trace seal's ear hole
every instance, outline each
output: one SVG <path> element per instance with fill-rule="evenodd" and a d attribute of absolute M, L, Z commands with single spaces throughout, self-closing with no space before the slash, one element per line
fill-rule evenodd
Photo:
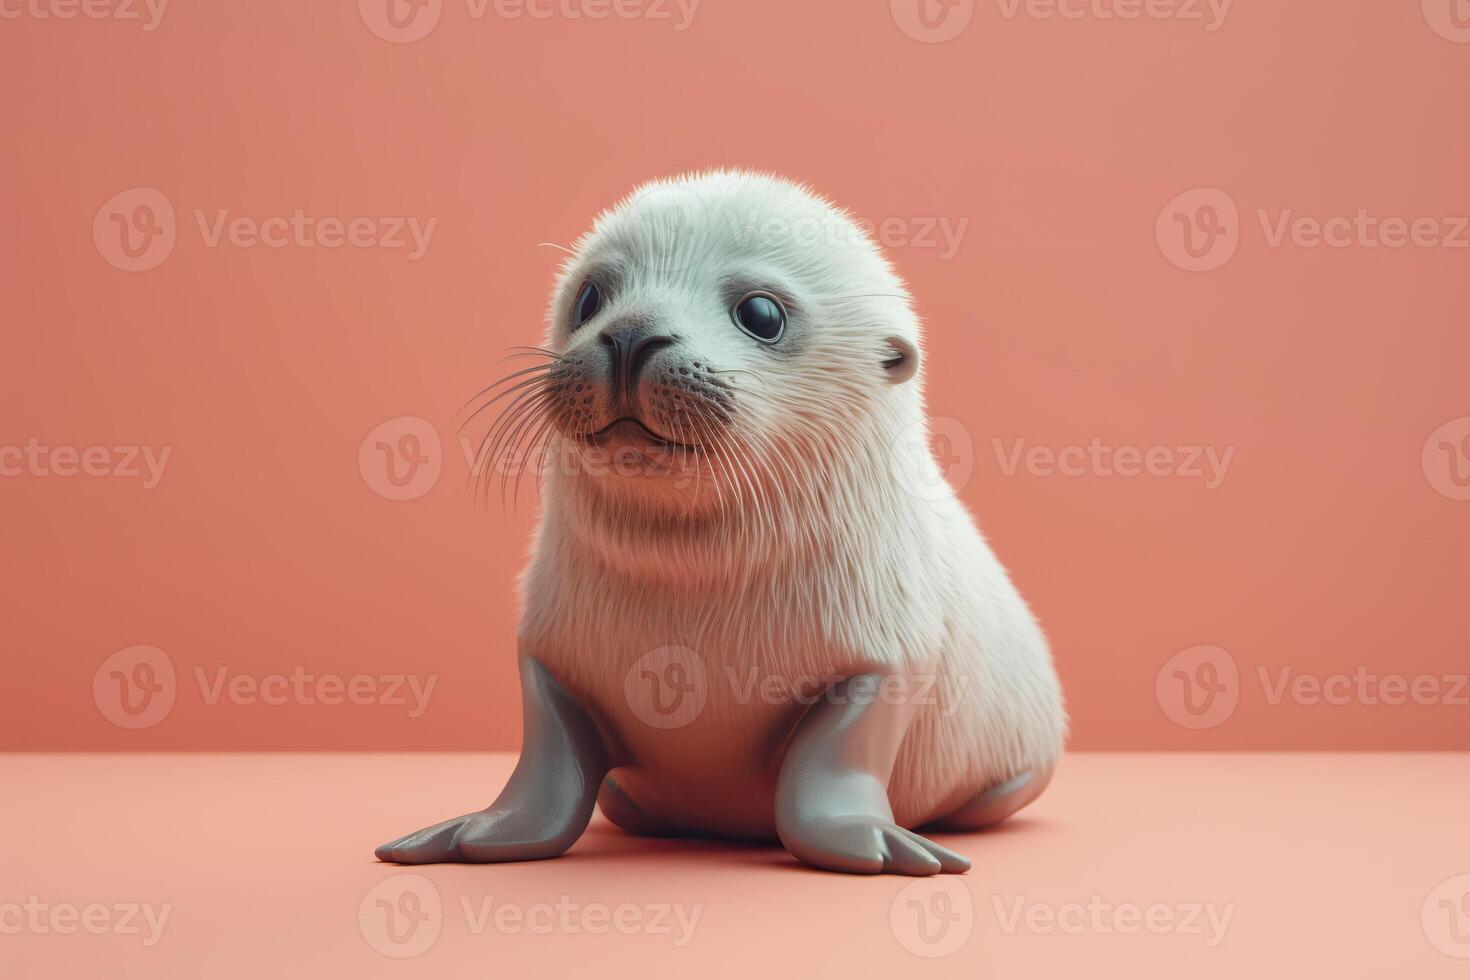
<path fill-rule="evenodd" d="M 915 345 L 910 341 L 901 337 L 893 336 L 885 339 L 885 356 L 883 366 L 887 380 L 893 384 L 900 384 L 912 379 L 918 370 L 919 353 Z"/>

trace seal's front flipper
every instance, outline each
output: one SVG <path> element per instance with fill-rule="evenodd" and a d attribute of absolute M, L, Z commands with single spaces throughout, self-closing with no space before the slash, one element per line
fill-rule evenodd
<path fill-rule="evenodd" d="M 559 856 L 579 838 L 590 820 L 600 782 L 610 768 L 602 739 L 593 720 L 538 661 L 524 654 L 520 659 L 524 720 L 524 745 L 518 764 L 500 795 L 489 808 L 431 826 L 378 848 L 375 856 L 384 861 L 407 864 L 450 862 L 496 862 L 534 860 Z"/>
<path fill-rule="evenodd" d="M 883 676 L 863 673 L 835 683 L 800 722 L 783 761 L 776 792 L 776 825 L 781 841 L 792 854 L 808 864 L 829 870 L 863 874 L 889 873 L 918 876 L 968 871 L 970 863 L 966 858 L 895 824 L 886 788 L 912 713 L 912 706 L 879 697 Z"/>
<path fill-rule="evenodd" d="M 972 867 L 967 858 L 913 832 L 897 826 L 890 817 L 874 816 L 831 815 L 812 819 L 798 828 L 781 828 L 782 843 L 795 855 L 808 864 L 827 870 L 858 874 L 892 874 L 923 876 L 945 873 L 962 874 Z"/>
<path fill-rule="evenodd" d="M 406 864 L 419 864 L 459 861 L 455 838 L 459 829 L 468 819 L 470 814 L 439 823 L 376 848 L 375 856 L 384 861 Z"/>

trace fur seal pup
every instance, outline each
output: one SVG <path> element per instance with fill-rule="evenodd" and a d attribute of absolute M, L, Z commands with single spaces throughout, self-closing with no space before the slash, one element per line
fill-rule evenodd
<path fill-rule="evenodd" d="M 514 372 L 496 398 L 510 398 L 490 441 L 539 444 L 553 460 L 542 472 L 542 514 L 523 588 L 518 637 L 524 720 L 524 749 L 507 785 L 489 808 L 426 828 L 378 848 L 381 860 L 402 863 L 520 861 L 558 856 L 579 839 L 597 803 L 611 821 L 636 834 L 776 839 L 805 863 L 838 872 L 920 875 L 967 870 L 970 862 L 915 830 L 972 830 L 999 822 L 1040 795 L 1061 752 L 1067 719 L 1043 632 L 932 459 L 921 393 L 920 329 L 906 287 L 859 224 L 797 183 L 754 173 L 721 171 L 649 183 L 597 219 L 562 268 L 549 310 L 543 363 Z"/>

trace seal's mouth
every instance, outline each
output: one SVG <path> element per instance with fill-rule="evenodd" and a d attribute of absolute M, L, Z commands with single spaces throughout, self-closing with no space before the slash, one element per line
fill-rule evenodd
<path fill-rule="evenodd" d="M 588 444 L 605 447 L 612 445 L 631 445 L 641 449 L 662 451 L 679 450 L 690 452 L 699 451 L 697 446 L 672 440 L 660 435 L 649 428 L 640 420 L 631 416 L 622 416 L 595 432 L 583 435 L 583 440 Z"/>

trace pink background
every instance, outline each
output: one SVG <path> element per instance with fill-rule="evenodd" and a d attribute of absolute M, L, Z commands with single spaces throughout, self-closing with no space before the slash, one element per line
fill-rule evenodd
<path fill-rule="evenodd" d="M 511 748 L 518 739 L 513 589 L 535 513 L 529 483 L 514 514 L 473 506 L 452 416 L 495 375 L 503 347 L 535 342 L 558 253 L 605 206 L 648 177 L 725 164 L 794 175 L 894 233 L 891 252 L 927 323 L 929 405 L 958 450 L 950 474 L 1048 629 L 1071 706 L 1075 748 L 1470 749 L 1465 671 L 1470 508 L 1447 465 L 1470 474 L 1470 335 L 1464 319 L 1470 248 L 1270 242 L 1279 216 L 1433 218 L 1444 236 L 1470 211 L 1470 130 L 1465 126 L 1470 30 L 1457 34 L 1446 3 L 1235 2 L 1216 31 L 1189 19 L 1046 18 L 988 1 L 954 39 L 935 44 L 904 32 L 903 2 L 702 0 L 686 31 L 666 19 L 476 18 L 452 0 L 424 39 L 397 44 L 373 34 L 355 2 L 173 3 L 152 32 L 133 21 L 21 17 L 0 22 L 6 177 L 0 184 L 0 314 L 7 368 L 0 390 L 0 447 L 171 446 L 163 480 L 24 472 L 0 477 L 6 682 L 0 686 L 0 749 Z M 438 219 L 427 249 L 208 246 L 194 214 L 273 215 Z M 437 685 L 422 716 L 394 704 L 208 703 L 194 671 L 262 678 L 300 668 L 314 675 L 435 675 Z M 1096 440 L 1114 446 L 1234 449 L 1218 488 L 1197 477 L 1004 472 L 1016 441 L 1059 449 Z M 177 672 L 173 706 L 152 728 L 123 729 L 94 696 L 94 677 L 107 657 L 138 644 L 162 649 Z M 424 418 L 443 438 L 438 482 L 415 500 L 389 501 L 358 453 L 376 426 L 403 415 Z M 162 192 L 175 211 L 173 251 L 154 269 L 127 273 L 109 262 L 107 201 L 140 186 Z M 1439 704 L 1272 702 L 1259 676 L 1352 674 L 1437 679 Z M 1206 728 L 1171 721 L 1167 660 L 1203 644 L 1222 648 L 1239 678 Z M 1198 188 L 1219 188 L 1239 212 L 1221 221 L 1235 254 L 1212 271 L 1185 271 L 1173 214 L 1200 218 Z M 954 255 L 926 243 L 931 218 L 965 229 Z M 1443 464 L 1430 435 L 1451 420 Z"/>

